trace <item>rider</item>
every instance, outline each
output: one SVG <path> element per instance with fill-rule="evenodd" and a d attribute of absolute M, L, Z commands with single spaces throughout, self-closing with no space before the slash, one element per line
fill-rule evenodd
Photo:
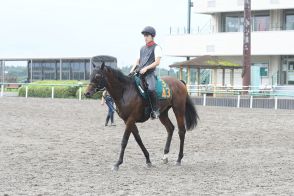
<path fill-rule="evenodd" d="M 141 32 L 144 36 L 145 41 L 146 45 L 145 45 L 141 48 L 139 58 L 136 62 L 131 71 L 131 72 L 135 71 L 136 66 L 142 76 L 143 74 L 148 85 L 149 97 L 150 95 L 151 103 L 153 108 L 152 109 L 151 117 L 154 119 L 154 118 L 158 118 L 160 113 L 159 112 L 157 101 L 156 91 L 155 87 L 156 83 L 156 76 L 155 71 L 156 67 L 160 64 L 160 61 L 162 56 L 162 52 L 161 47 L 154 42 L 154 38 L 156 35 L 156 31 L 153 27 L 149 26 L 146 26 Z"/>

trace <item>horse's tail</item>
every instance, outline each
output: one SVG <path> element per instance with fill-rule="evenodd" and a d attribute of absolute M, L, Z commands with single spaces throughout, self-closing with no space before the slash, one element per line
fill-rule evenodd
<path fill-rule="evenodd" d="M 188 96 L 190 95 L 187 95 L 186 100 L 186 106 L 185 115 L 186 127 L 188 131 L 191 130 L 197 126 L 198 121 L 199 117 L 197 113 L 197 111 L 190 97 Z"/>

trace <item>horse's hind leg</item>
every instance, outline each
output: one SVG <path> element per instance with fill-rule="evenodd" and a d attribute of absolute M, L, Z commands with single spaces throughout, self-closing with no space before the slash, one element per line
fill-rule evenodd
<path fill-rule="evenodd" d="M 170 120 L 168 116 L 168 111 L 165 112 L 160 115 L 160 120 L 161 122 L 165 127 L 167 131 L 167 138 L 164 150 L 163 162 L 166 164 L 168 163 L 168 154 L 170 149 L 170 145 L 171 143 L 172 137 L 174 130 L 174 126 Z"/>
<path fill-rule="evenodd" d="M 149 157 L 149 153 L 145 147 L 143 143 L 138 130 L 136 125 L 134 125 L 134 128 L 132 130 L 133 135 L 136 141 L 140 147 L 144 154 L 146 159 L 146 163 L 149 168 L 151 166 L 151 162 Z"/>
<path fill-rule="evenodd" d="M 178 128 L 179 129 L 178 132 L 180 140 L 180 148 L 176 165 L 181 165 L 181 161 L 184 155 L 183 153 L 184 147 L 184 143 L 186 131 L 185 124 L 184 119 L 185 121 L 185 115 L 184 108 L 186 107 L 182 107 L 178 106 L 179 107 L 173 107 L 173 110 L 175 114 L 177 120 Z"/>

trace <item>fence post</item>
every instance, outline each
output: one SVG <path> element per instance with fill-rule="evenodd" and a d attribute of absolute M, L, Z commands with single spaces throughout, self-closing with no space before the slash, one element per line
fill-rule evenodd
<path fill-rule="evenodd" d="M 250 96 L 250 108 L 252 108 L 253 104 L 253 96 Z"/>
<path fill-rule="evenodd" d="M 203 106 L 206 106 L 206 94 L 207 93 L 203 94 Z"/>
<path fill-rule="evenodd" d="M 240 108 L 240 94 L 238 94 L 237 101 L 237 108 Z"/>
<path fill-rule="evenodd" d="M 52 91 L 51 98 L 54 99 L 54 86 L 52 86 Z"/>
<path fill-rule="evenodd" d="M 82 90 L 81 86 L 80 85 L 79 90 L 79 100 L 83 99 L 81 98 Z"/>
<path fill-rule="evenodd" d="M 279 109 L 278 108 L 278 98 L 279 97 L 275 96 L 275 110 Z"/>
<path fill-rule="evenodd" d="M 25 89 L 25 97 L 28 98 L 28 86 L 26 86 Z"/>
<path fill-rule="evenodd" d="M 4 93 L 4 85 L 2 83 L 1 88 L 1 95 L 0 96 L 3 97 Z"/>

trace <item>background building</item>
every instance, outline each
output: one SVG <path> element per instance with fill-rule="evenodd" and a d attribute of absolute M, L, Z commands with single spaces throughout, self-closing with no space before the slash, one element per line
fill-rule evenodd
<path fill-rule="evenodd" d="M 26 81 L 30 82 L 40 80 L 88 80 L 90 75 L 93 68 L 93 62 L 97 65 L 103 61 L 105 61 L 106 65 L 116 68 L 117 66 L 117 58 L 110 56 L 96 56 L 94 57 L 90 57 L 60 58 L 14 58 L 0 59 L 1 67 L 0 75 L 1 82 L 7 82 L 8 76 L 7 70 L 5 66 L 5 62 L 10 61 L 25 61 L 27 65 L 26 73 L 27 77 Z"/>
<path fill-rule="evenodd" d="M 294 85 L 294 0 L 258 0 L 252 2 L 252 33 L 251 37 L 252 41 L 251 45 L 252 49 L 252 71 L 258 70 L 259 74 L 252 74 L 252 83 L 264 85 Z M 243 45 L 243 18 L 244 0 L 198 0 L 194 2 L 194 9 L 195 13 L 203 14 L 207 14 L 211 16 L 210 29 L 210 33 L 201 33 L 189 35 L 185 34 L 181 35 L 171 35 L 166 38 L 165 53 L 170 56 L 187 57 L 195 57 L 205 55 L 217 56 L 242 65 Z M 242 85 L 241 70 L 234 72 L 235 76 L 234 85 Z M 215 77 L 211 76 L 211 83 L 221 84 L 221 78 L 222 71 L 220 70 L 216 73 L 219 74 L 219 81 L 212 81 Z M 230 83 L 229 79 L 226 79 L 225 84 Z M 225 72 L 227 76 L 231 73 Z"/>

